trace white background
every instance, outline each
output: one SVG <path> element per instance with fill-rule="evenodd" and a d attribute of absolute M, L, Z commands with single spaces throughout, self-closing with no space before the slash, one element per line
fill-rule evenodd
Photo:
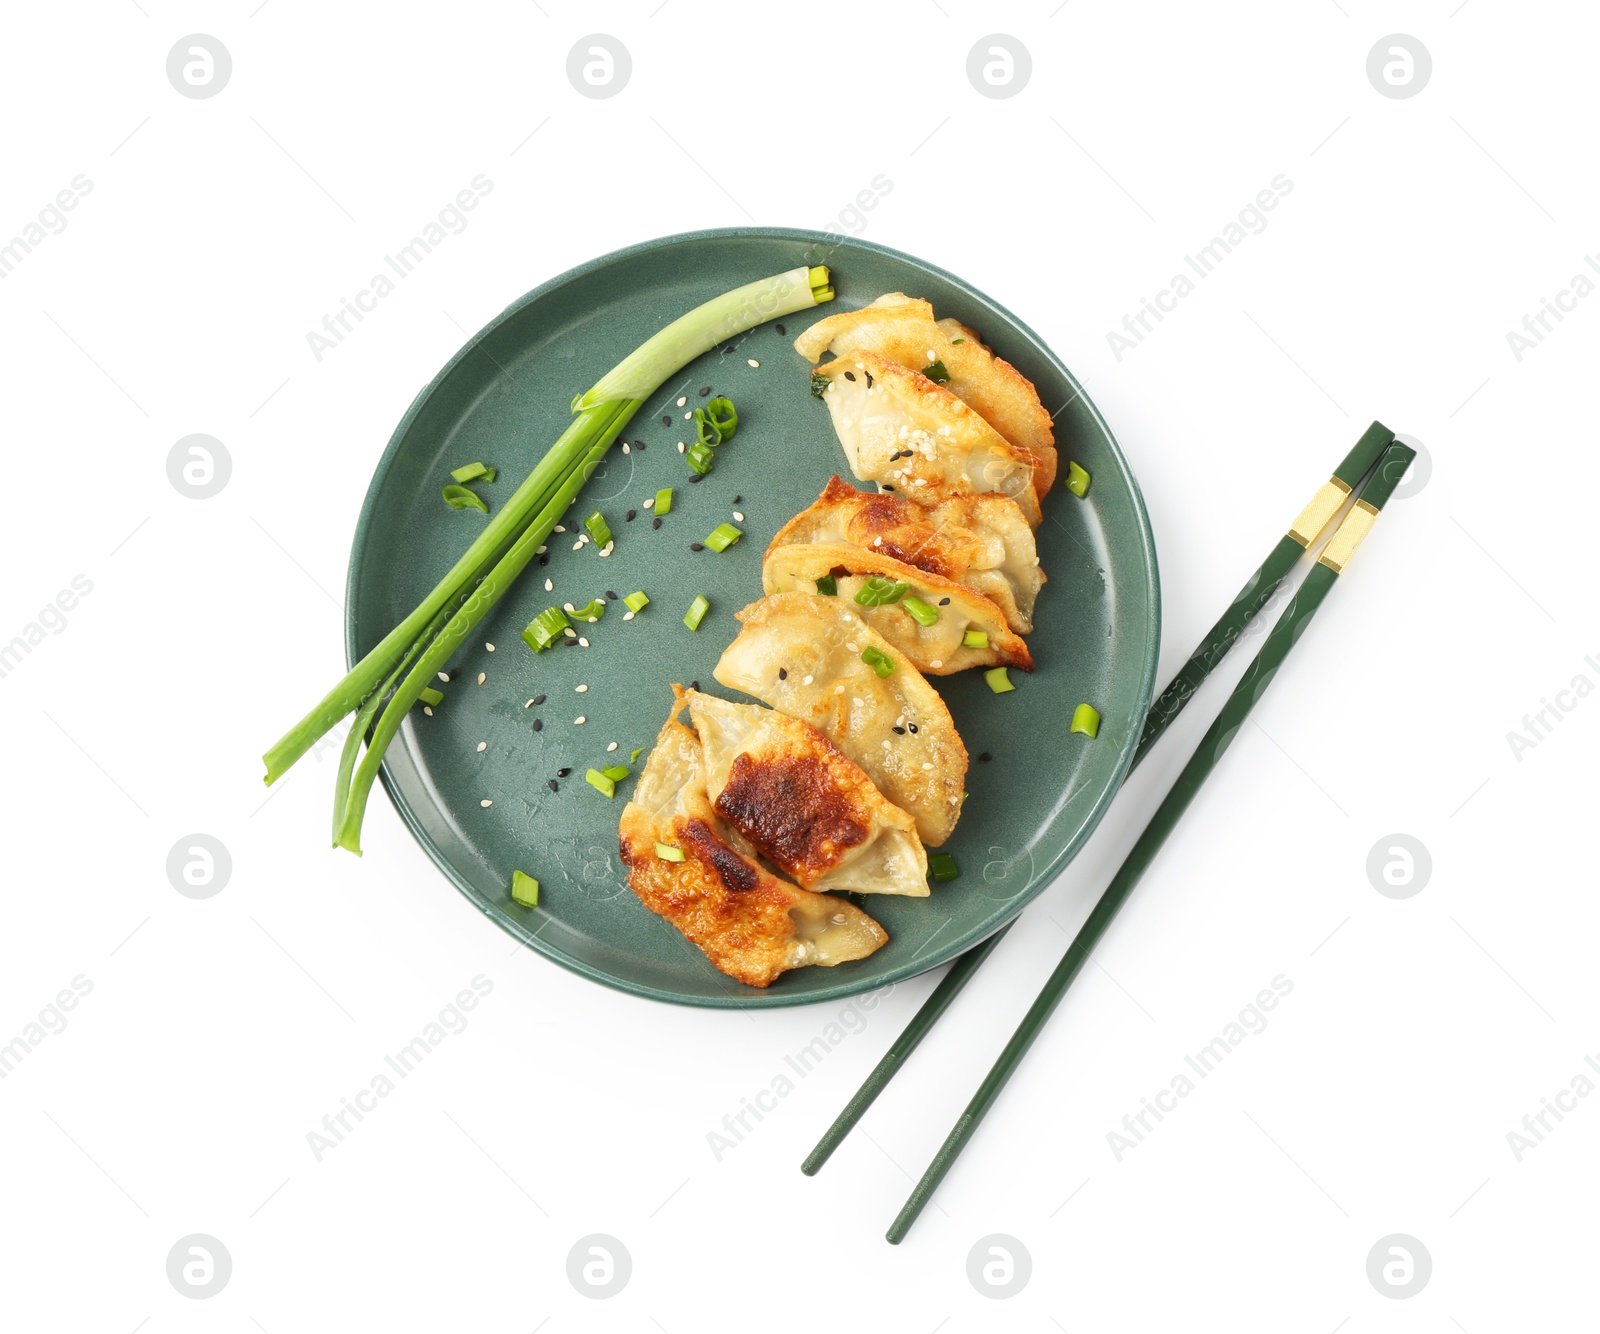
<path fill-rule="evenodd" d="M 1593 695 L 1519 759 L 1506 736 L 1580 674 L 1600 686 L 1591 535 L 1596 474 L 1590 392 L 1600 301 L 1584 301 L 1518 362 L 1505 335 L 1570 281 L 1600 237 L 1593 159 L 1595 16 L 1590 6 L 1342 0 L 1215 5 L 897 3 L 825 8 L 724 3 L 393 5 L 99 3 L 10 8 L 0 58 L 0 240 L 18 232 L 79 172 L 94 188 L 0 284 L 0 403 L 9 469 L 0 640 L 82 574 L 94 589 L 4 681 L 6 865 L 0 958 L 0 1043 L 12 1039 L 79 974 L 94 989 L 0 1084 L 2 1316 L 16 1330 L 402 1330 L 1027 1329 L 1513 1330 L 1592 1319 L 1593 1175 L 1600 1163 L 1600 1098 L 1587 1097 L 1518 1161 L 1506 1137 L 1600 1053 L 1595 975 Z M 937 979 L 904 984 L 720 1162 L 706 1138 L 841 1012 L 703 1013 L 628 999 L 519 950 L 440 878 L 379 798 L 359 861 L 326 850 L 331 759 L 307 760 L 264 802 L 259 753 L 340 670 L 342 570 L 372 464 L 415 391 L 493 312 L 565 267 L 656 234 L 749 222 L 827 227 L 880 172 L 892 181 L 863 234 L 948 267 L 1019 312 L 1086 381 L 1141 477 L 1160 548 L 1164 680 L 1371 417 L 1426 443 L 1433 471 L 1419 494 L 1394 504 L 908 1242 L 890 1249 L 881 1233 L 1248 657 L 1238 653 L 1128 786 L 1083 856 L 1042 898 L 822 1176 L 807 1181 L 796 1164 Z M 495 185 L 469 223 L 320 364 L 305 336 L 478 172 Z M 469 1022 L 319 1163 L 306 1136 L 479 973 L 494 986 Z M 1211 278 L 1120 362 L 1105 337 L 1281 172 L 1294 190 Z M 1294 987 L 1258 1032 L 1119 1163 L 1106 1137 L 1279 973 Z M 632 82 L 611 100 L 581 98 L 564 75 L 568 49 L 594 31 L 627 45 Z M 234 475 L 215 499 L 185 499 L 166 480 L 168 449 L 195 431 L 224 441 Z M 1032 81 L 1012 99 L 979 97 L 964 73 L 973 43 L 999 30 L 1030 49 Z M 166 879 L 168 849 L 199 830 L 230 849 L 233 876 L 214 899 L 181 898 Z M 214 99 L 182 98 L 164 74 L 168 49 L 195 31 L 227 45 L 234 73 Z M 232 1281 L 206 1302 L 179 1295 L 164 1272 L 173 1242 L 200 1231 L 227 1245 Z M 1368 49 L 1398 31 L 1430 49 L 1433 78 L 1415 98 L 1380 97 L 1365 74 Z M 628 1287 L 596 1302 L 567 1282 L 567 1251 L 590 1232 L 620 1238 L 633 1259 Z M 1365 1276 L 1372 1244 L 1399 1231 L 1425 1243 L 1434 1274 L 1419 1296 L 1392 1301 Z M 991 1232 L 1027 1246 L 1034 1276 L 1017 1297 L 990 1301 L 967 1281 L 967 1252 Z M 1396 831 L 1422 840 L 1434 865 L 1422 893 L 1397 902 L 1368 882 L 1368 851 Z"/>

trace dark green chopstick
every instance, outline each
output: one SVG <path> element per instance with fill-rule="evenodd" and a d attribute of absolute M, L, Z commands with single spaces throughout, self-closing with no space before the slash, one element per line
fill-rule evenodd
<path fill-rule="evenodd" d="M 1265 606 L 1306 548 L 1315 541 L 1351 492 L 1368 473 L 1395 435 L 1375 420 L 1313 498 L 1149 710 L 1129 772 L 1138 765 L 1202 683 L 1239 638 L 1251 619 Z M 958 958 L 802 1164 L 803 1173 L 814 1176 L 845 1138 L 1012 927 L 1010 923 Z"/>
<path fill-rule="evenodd" d="M 891 1245 L 902 1240 L 990 1109 L 1098 943 L 1221 758 L 1333 586 L 1415 456 L 1415 450 L 1395 442 L 1386 449 L 1373 476 L 1286 608 L 1255 658 L 1115 875 L 886 1234 Z"/>

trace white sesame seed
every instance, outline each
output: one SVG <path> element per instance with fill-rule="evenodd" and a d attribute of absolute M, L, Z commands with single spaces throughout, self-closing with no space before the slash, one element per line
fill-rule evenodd
<path fill-rule="evenodd" d="M 587 721 L 586 716 L 580 715 L 575 720 L 575 725 L 582 725 Z"/>
<path fill-rule="evenodd" d="M 943 666 L 943 659 L 934 659 L 930 661 L 930 667 L 935 669 Z"/>
<path fill-rule="evenodd" d="M 896 718 L 895 726 L 904 726 L 906 722 L 906 716 L 902 713 Z"/>
<path fill-rule="evenodd" d="M 680 407 L 680 408 L 685 406 L 687 402 L 687 396 L 680 396 L 677 400 L 676 406 Z"/>
<path fill-rule="evenodd" d="M 646 498 L 642 503 L 642 507 L 646 509 L 654 508 L 655 498 L 652 496 Z"/>
<path fill-rule="evenodd" d="M 599 552 L 600 557 L 609 557 L 613 552 L 615 548 L 615 542 L 613 540 L 608 542 Z"/>
<path fill-rule="evenodd" d="M 585 648 L 590 647 L 590 641 L 586 638 L 579 635 L 578 640 L 579 645 Z"/>
<path fill-rule="evenodd" d="M 570 601 L 563 604 L 563 609 L 569 613 L 576 611 L 575 610 L 574 606 Z"/>
<path fill-rule="evenodd" d="M 524 707 L 525 709 L 533 706 L 534 702 L 534 698 L 530 698 L 525 704 Z"/>
<path fill-rule="evenodd" d="M 478 753 L 484 752 L 487 748 L 487 742 L 480 742 L 476 749 Z"/>
<path fill-rule="evenodd" d="M 926 762 L 922 765 L 923 771 L 931 771 L 933 767 L 931 763 Z"/>
<path fill-rule="evenodd" d="M 579 541 L 575 542 L 572 548 L 573 551 L 580 551 L 584 544 L 583 540 L 580 537 Z"/>
<path fill-rule="evenodd" d="M 759 360 L 750 357 L 747 361 L 748 365 L 753 368 L 759 368 L 760 364 Z"/>
<path fill-rule="evenodd" d="M 548 545 L 542 545 L 537 548 L 536 554 L 542 555 L 547 553 L 548 549 Z"/>
<path fill-rule="evenodd" d="M 631 454 L 631 445 L 625 442 L 622 447 L 622 452 L 626 455 Z"/>
<path fill-rule="evenodd" d="M 553 581 L 548 577 L 544 582 L 544 587 L 546 591 L 553 591 Z"/>
<path fill-rule="evenodd" d="M 486 642 L 485 647 L 487 652 L 495 652 L 495 645 L 490 642 Z"/>
<path fill-rule="evenodd" d="M 635 613 L 631 610 L 626 612 L 623 618 L 624 622 L 634 620 Z"/>
<path fill-rule="evenodd" d="M 589 687 L 585 684 L 580 684 L 575 687 L 575 693 L 587 693 Z"/>
<path fill-rule="evenodd" d="M 886 739 L 881 742 L 882 747 L 886 749 L 891 749 L 891 744 L 889 740 Z"/>
<path fill-rule="evenodd" d="M 608 744 L 607 749 L 606 747 L 608 753 L 616 751 L 618 748 L 619 743 L 613 742 Z"/>
<path fill-rule="evenodd" d="M 733 511 L 732 514 L 733 519 L 738 522 L 745 522 L 745 515 L 741 512 L 737 511 Z"/>
<path fill-rule="evenodd" d="M 677 444 L 677 449 L 680 454 L 686 453 L 686 447 L 684 441 L 679 441 Z"/>
<path fill-rule="evenodd" d="M 586 618 L 588 623 L 593 624 L 598 622 L 599 617 L 590 617 Z"/>
<path fill-rule="evenodd" d="M 451 677 L 445 672 L 441 671 L 437 673 L 438 679 L 442 682 L 449 683 Z"/>
<path fill-rule="evenodd" d="M 480 672 L 477 678 L 477 684 L 481 686 L 486 682 L 486 673 Z"/>
<path fill-rule="evenodd" d="M 685 420 L 692 420 L 693 412 L 686 412 L 684 415 Z"/>
<path fill-rule="evenodd" d="M 813 677 L 811 674 L 807 674 L 802 681 L 802 685 L 810 685 L 813 681 Z"/>
<path fill-rule="evenodd" d="M 576 631 L 569 625 L 562 628 L 564 633 L 569 638 L 576 638 Z"/>
<path fill-rule="evenodd" d="M 852 704 L 858 708 L 864 707 L 864 701 L 858 697 L 852 697 Z"/>
<path fill-rule="evenodd" d="M 557 533 L 565 533 L 567 530 L 564 525 L 558 525 L 555 526 L 553 531 Z"/>
<path fill-rule="evenodd" d="M 480 807 L 487 809 L 493 805 L 493 801 L 490 799 L 484 799 L 480 801 Z"/>
<path fill-rule="evenodd" d="M 433 716 L 433 710 L 431 706 L 424 705 L 424 714 L 428 716 Z"/>

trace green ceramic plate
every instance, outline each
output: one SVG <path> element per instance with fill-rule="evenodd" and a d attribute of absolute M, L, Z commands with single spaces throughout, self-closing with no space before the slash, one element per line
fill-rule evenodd
<path fill-rule="evenodd" d="M 1153 539 L 1137 484 L 1107 425 L 1062 363 L 1015 316 L 948 273 L 887 248 L 796 229 L 707 231 L 655 240 L 586 263 L 519 299 L 469 342 L 419 395 L 397 428 L 375 473 L 356 531 L 348 583 L 347 653 L 353 663 L 430 590 L 486 520 L 478 511 L 447 509 L 439 494 L 452 468 L 479 460 L 500 469 L 500 481 L 478 488 L 493 509 L 569 423 L 569 400 L 669 320 L 730 287 L 805 263 L 829 263 L 838 297 L 830 306 L 748 332 L 731 353 L 710 352 L 637 415 L 625 436 L 647 447 L 613 452 L 585 489 L 574 519 L 601 509 L 618 539 L 610 559 L 553 536 L 548 566 L 531 568 L 456 663 L 460 672 L 431 718 L 415 710 L 385 757 L 384 785 L 420 844 L 464 895 L 508 933 L 566 968 L 641 996 L 703 1006 L 756 1008 L 835 1000 L 935 968 L 997 931 L 1055 878 L 1095 828 L 1127 770 L 1152 689 L 1160 633 Z M 937 679 L 972 758 L 966 811 L 949 845 L 962 874 L 920 901 L 879 895 L 861 901 L 889 932 L 890 943 L 866 961 L 789 972 L 764 992 L 731 981 L 629 892 L 618 860 L 617 825 L 632 779 L 608 802 L 582 776 L 650 745 L 670 709 L 670 681 L 716 690 L 712 668 L 737 629 L 734 612 L 761 595 L 760 558 L 771 535 L 846 467 L 825 407 L 809 395 L 808 367 L 790 343 L 813 318 L 861 306 L 890 289 L 919 295 L 971 326 L 1035 383 L 1055 419 L 1062 460 L 1077 459 L 1094 478 L 1086 501 L 1059 487 L 1046 499 L 1038 549 L 1047 575 L 1030 644 L 1039 669 L 1006 695 L 992 695 L 979 672 Z M 592 647 L 530 653 L 518 633 L 544 607 L 643 589 L 652 604 L 627 624 L 620 602 L 588 634 Z M 704 386 L 737 402 L 741 424 L 710 475 L 694 486 L 675 442 L 694 439 L 684 418 Z M 747 536 L 723 555 L 689 550 L 737 509 Z M 543 882 L 538 908 L 511 902 L 507 886 L 518 867 Z M 1104 718 L 1097 740 L 1067 734 L 1074 706 L 1087 700 Z M 655 532 L 642 500 L 670 484 L 672 510 Z M 713 606 L 697 634 L 681 620 L 696 593 Z"/>

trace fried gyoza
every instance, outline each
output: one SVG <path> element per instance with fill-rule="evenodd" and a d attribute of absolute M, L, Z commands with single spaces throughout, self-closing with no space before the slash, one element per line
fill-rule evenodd
<path fill-rule="evenodd" d="M 1039 565 L 1033 533 L 1013 500 L 997 494 L 948 495 L 933 507 L 919 506 L 895 494 L 857 491 L 835 475 L 817 501 L 781 528 L 769 544 L 768 555 L 782 545 L 848 543 L 895 558 L 921 571 L 963 584 L 998 605 L 1011 629 L 1023 635 L 1031 631 L 1034 604 L 1045 577 Z"/>
<path fill-rule="evenodd" d="M 829 383 L 822 394 L 854 475 L 929 507 L 948 494 L 1000 493 L 1014 499 L 1033 528 L 1041 521 L 1036 475 L 1041 460 L 1031 452 L 1011 445 L 977 413 L 949 391 L 918 373 L 874 353 L 856 352 L 821 365 L 814 374 Z"/>
<path fill-rule="evenodd" d="M 860 767 L 887 799 L 911 815 L 924 846 L 937 847 L 946 842 L 960 814 L 968 756 L 944 702 L 906 657 L 869 627 L 843 599 L 793 591 L 766 597 L 737 613 L 743 629 L 719 659 L 714 675 L 722 685 L 750 694 L 781 711 L 811 724 Z M 882 652 L 894 668 L 885 679 L 860 657 L 869 645 Z"/>
<path fill-rule="evenodd" d="M 1032 383 L 1010 364 L 994 356 L 975 331 L 952 319 L 936 320 L 929 302 L 896 292 L 883 295 L 863 309 L 829 316 L 810 326 L 795 342 L 796 349 L 814 364 L 826 349 L 843 360 L 861 352 L 875 353 L 919 373 L 933 363 L 942 363 L 949 376 L 944 386 L 986 420 L 1011 444 L 1031 451 L 1041 460 L 1037 494 L 1042 498 L 1056 477 L 1057 459 L 1052 422 Z"/>
<path fill-rule="evenodd" d="M 707 795 L 705 761 L 698 735 L 676 720 L 681 698 L 661 731 L 620 821 L 620 850 L 631 888 L 647 908 L 670 921 L 722 972 L 750 986 L 766 987 L 785 970 L 812 965 L 830 966 L 868 956 L 887 942 L 888 936 L 874 920 L 848 902 L 801 889 L 775 877 L 734 844 L 738 836 L 725 829 Z M 661 856 L 656 844 L 681 853 L 681 860 Z"/>
<path fill-rule="evenodd" d="M 881 795 L 866 774 L 811 725 L 771 708 L 732 702 L 691 690 L 686 695 L 692 722 L 701 739 L 707 773 L 707 791 L 717 814 L 746 838 L 765 859 L 804 888 L 817 891 L 927 895 L 927 861 L 910 816 Z"/>

